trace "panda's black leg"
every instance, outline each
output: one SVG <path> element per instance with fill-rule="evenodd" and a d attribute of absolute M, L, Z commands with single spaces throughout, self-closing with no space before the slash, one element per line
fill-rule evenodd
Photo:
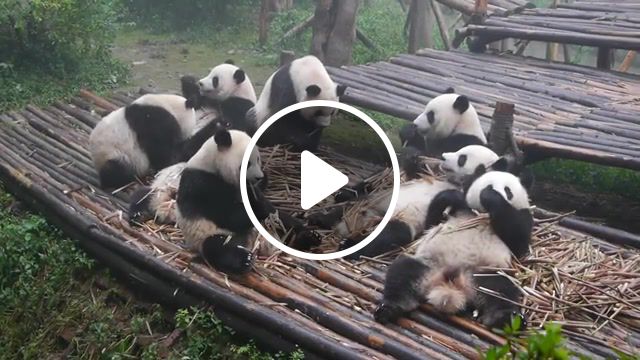
<path fill-rule="evenodd" d="M 382 302 L 378 306 L 374 314 L 375 320 L 381 323 L 386 323 L 395 321 L 404 314 L 417 308 L 424 299 L 424 294 L 421 284 L 429 271 L 429 267 L 419 260 L 410 256 L 402 255 L 395 260 L 390 266 L 386 275 Z"/>
<path fill-rule="evenodd" d="M 407 245 L 413 240 L 412 232 L 410 227 L 407 223 L 393 218 L 385 227 L 378 236 L 369 243 L 369 244 L 359 251 L 346 257 L 348 259 L 356 259 L 361 256 L 374 257 Z M 348 248 L 358 243 L 361 239 L 345 239 L 340 245 L 340 250 Z"/>
<path fill-rule="evenodd" d="M 338 191 L 334 196 L 335 202 L 339 203 L 349 201 L 353 201 L 367 194 L 372 190 L 370 184 L 366 181 L 361 181 L 353 186 L 344 188 Z"/>
<path fill-rule="evenodd" d="M 517 258 L 521 258 L 528 253 L 531 234 L 533 223 L 533 219 L 529 209 L 516 209 L 503 198 L 502 195 L 489 186 L 480 192 L 480 202 L 490 215 L 490 219 L 493 230 L 508 247 Z"/>
<path fill-rule="evenodd" d="M 344 208 L 341 206 L 339 206 L 327 212 L 316 212 L 308 215 L 307 218 L 308 224 L 312 226 L 317 226 L 323 229 L 330 229 L 338 223 L 342 218 L 344 213 Z"/>
<path fill-rule="evenodd" d="M 447 208 L 451 206 L 451 212 L 452 214 L 459 210 L 468 208 L 464 193 L 455 189 L 442 191 L 437 194 L 431 202 L 428 209 L 425 226 L 428 228 L 438 224 L 444 220 L 444 213 Z"/>
<path fill-rule="evenodd" d="M 119 160 L 111 159 L 104 163 L 99 172 L 100 183 L 102 188 L 111 189 L 119 188 L 135 180 L 135 173 L 131 167 Z"/>
<path fill-rule="evenodd" d="M 154 217 L 150 212 L 149 209 L 150 196 L 152 196 L 151 191 L 151 187 L 143 186 L 136 189 L 132 194 L 130 198 L 129 213 L 129 223 L 131 224 L 142 223 Z"/>
<path fill-rule="evenodd" d="M 251 270 L 253 262 L 253 256 L 250 250 L 240 245 L 233 239 L 229 241 L 225 244 L 226 236 L 222 235 L 217 235 L 205 239 L 201 245 L 201 255 L 206 263 L 214 267 L 219 270 L 229 274 L 244 274 Z"/>
<path fill-rule="evenodd" d="M 286 212 L 279 211 L 279 216 L 280 220 L 286 229 L 292 231 L 294 235 L 293 239 L 288 245 L 298 250 L 307 251 L 316 246 L 320 245 L 322 239 L 320 235 L 313 230 L 307 229 L 303 222 Z"/>
<path fill-rule="evenodd" d="M 526 325 L 526 320 L 517 303 L 519 303 L 521 298 L 521 294 L 518 288 L 508 278 L 493 271 L 483 271 L 474 273 L 474 283 L 478 289 L 474 298 L 473 305 L 478 311 L 478 321 L 490 328 L 503 329 L 505 325 L 510 324 L 513 317 L 520 317 L 522 321 L 521 331 Z M 499 297 L 489 294 L 491 293 L 499 295 Z M 489 290 L 490 293 L 483 291 L 484 289 Z"/>

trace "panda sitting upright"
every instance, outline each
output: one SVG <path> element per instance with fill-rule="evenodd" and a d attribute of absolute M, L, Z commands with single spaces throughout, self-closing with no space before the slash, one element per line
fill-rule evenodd
<path fill-rule="evenodd" d="M 188 100 L 189 104 L 196 108 L 196 128 L 193 134 L 184 146 L 182 160 L 186 161 L 195 154 L 203 143 L 217 132 L 221 127 L 225 127 L 243 131 L 252 136 L 258 127 L 252 111 L 256 101 L 255 90 L 247 74 L 241 69 L 229 61 L 213 68 L 209 74 L 198 81 L 193 76 L 185 76 L 181 78 L 182 93 Z"/>
<path fill-rule="evenodd" d="M 501 327 L 509 322 L 512 316 L 518 316 L 520 293 L 516 286 L 506 277 L 498 273 L 495 268 L 510 268 L 512 255 L 520 259 L 528 253 L 533 223 L 527 191 L 519 178 L 507 172 L 491 171 L 476 179 L 465 194 L 444 194 L 432 201 L 440 210 L 450 206 L 456 210 L 446 222 L 428 232 L 420 238 L 414 255 L 401 255 L 390 265 L 386 276 L 383 300 L 375 312 L 376 320 L 383 323 L 394 321 L 405 313 L 414 310 L 423 302 L 427 302 L 443 313 L 454 314 L 469 310 L 477 310 L 480 322 L 489 327 Z M 472 222 L 476 215 L 471 209 L 489 213 L 489 221 Z M 508 300 L 503 300 L 478 290 L 484 288 Z"/>
<path fill-rule="evenodd" d="M 183 233 L 187 246 L 193 251 L 199 253 L 208 264 L 227 273 L 240 274 L 250 270 L 252 263 L 252 254 L 250 248 L 254 228 L 245 210 L 240 193 L 240 169 L 244 152 L 250 141 L 250 137 L 242 131 L 222 129 L 202 145 L 199 151 L 188 161 L 180 179 L 177 197 L 176 223 Z M 253 210 L 259 220 L 266 218 L 274 209 L 254 184 L 263 177 L 258 149 L 254 148 L 247 167 L 248 193 Z"/>
<path fill-rule="evenodd" d="M 293 104 L 309 100 L 327 100 L 338 101 L 345 91 L 345 86 L 335 84 L 330 77 L 321 61 L 314 56 L 309 55 L 292 61 L 278 69 L 266 82 L 255 108 L 255 114 L 258 124 L 262 124 L 271 116 L 277 112 Z M 290 144 L 295 151 L 309 150 L 313 151 L 317 149 L 323 129 L 330 125 L 332 116 L 337 112 L 335 108 L 312 107 L 298 110 L 290 113 L 275 122 L 260 138 L 258 142 L 258 146 L 273 146 L 279 144 Z"/>
<path fill-rule="evenodd" d="M 424 110 L 411 124 L 407 125 L 400 130 L 400 137 L 403 145 L 415 148 L 425 155 L 438 156 L 445 152 L 454 152 L 468 145 L 486 145 L 487 141 L 479 120 L 477 112 L 466 96 L 455 94 L 453 88 L 449 88 L 446 93 L 438 96 L 429 101 Z"/>

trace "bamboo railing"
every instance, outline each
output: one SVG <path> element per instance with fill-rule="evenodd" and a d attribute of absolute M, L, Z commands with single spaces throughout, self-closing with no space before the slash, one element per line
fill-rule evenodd
<path fill-rule="evenodd" d="M 514 130 L 518 143 L 531 158 L 560 157 L 640 170 L 640 120 L 637 115 L 640 111 L 640 76 L 520 57 L 483 54 L 473 54 L 457 51 L 449 52 L 425 49 L 414 55 L 400 55 L 384 62 L 328 69 L 335 81 L 349 86 L 343 101 L 411 121 L 423 110 L 426 103 L 449 87 L 469 97 L 479 113 L 483 127 L 488 131 L 494 104 L 498 101 L 516 104 Z"/>
<path fill-rule="evenodd" d="M 228 277 L 204 265 L 182 248 L 178 229 L 146 226 L 134 228 L 127 223 L 125 211 L 130 187 L 110 194 L 98 189 L 96 175 L 86 149 L 89 132 L 102 115 L 132 100 L 131 94 L 119 93 L 103 98 L 84 91 L 69 104 L 59 102 L 44 108 L 29 106 L 22 110 L 0 115 L 0 178 L 5 188 L 39 211 L 77 241 L 82 248 L 111 268 L 114 273 L 152 300 L 174 306 L 188 306 L 202 303 L 212 305 L 217 317 L 241 334 L 253 338 L 263 346 L 286 351 L 301 347 L 307 358 L 356 359 L 422 359 L 426 358 L 449 359 L 479 358 L 478 351 L 504 341 L 500 336 L 465 318 L 435 314 L 427 305 L 394 324 L 382 326 L 374 321 L 371 313 L 380 298 L 387 261 L 379 260 L 352 262 L 337 260 L 318 262 L 306 261 L 281 254 L 257 261 L 253 272 L 243 277 Z M 571 332 L 568 347 L 595 358 L 616 356 L 610 348 L 630 350 L 622 339 L 639 336 L 634 327 L 627 325 L 626 319 L 635 313 L 633 306 L 611 314 L 608 309 L 598 310 L 599 304 L 581 305 L 590 312 L 601 311 L 604 322 L 583 333 L 584 321 L 573 327 L 571 322 L 565 328 Z M 620 258 L 632 259 L 635 254 L 600 240 L 566 230 L 544 220 L 535 232 L 540 241 L 570 241 L 574 237 L 589 241 L 606 253 L 619 254 L 608 258 L 610 262 Z M 607 277 L 622 280 L 629 274 L 610 273 Z M 638 291 L 632 283 L 627 289 Z M 535 296 L 545 298 L 542 292 Z M 593 330 L 597 336 L 588 335 Z"/>

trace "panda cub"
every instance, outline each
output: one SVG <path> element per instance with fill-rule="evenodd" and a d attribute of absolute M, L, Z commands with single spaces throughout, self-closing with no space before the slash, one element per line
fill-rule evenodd
<path fill-rule="evenodd" d="M 179 181 L 177 200 L 176 223 L 183 233 L 187 246 L 193 251 L 199 253 L 208 264 L 227 273 L 239 274 L 249 271 L 252 265 L 251 241 L 254 237 L 252 224 L 244 208 L 240 193 L 240 171 L 243 154 L 250 141 L 250 137 L 244 132 L 236 130 L 220 130 L 211 138 L 205 142 L 201 148 L 186 164 Z M 261 180 L 263 176 L 258 149 L 254 148 L 247 169 L 248 193 L 253 210 L 259 220 L 266 218 L 274 209 L 254 183 Z"/>
<path fill-rule="evenodd" d="M 195 113 L 183 96 L 164 94 L 148 94 L 142 96 L 129 105 L 118 109 L 105 116 L 92 131 L 89 140 L 89 151 L 99 176 L 101 186 L 108 189 L 121 187 L 139 177 L 144 176 L 173 164 L 179 161 L 182 142 L 191 135 L 195 126 Z"/>
<path fill-rule="evenodd" d="M 376 320 L 383 323 L 394 321 L 405 313 L 414 310 L 423 302 L 427 302 L 443 313 L 454 314 L 467 310 L 477 310 L 479 314 L 478 321 L 489 327 L 501 327 L 510 321 L 511 317 L 518 314 L 519 290 L 509 279 L 488 268 L 510 268 L 511 256 L 522 258 L 528 253 L 533 223 L 527 191 L 519 178 L 507 172 L 491 171 L 477 178 L 471 185 L 466 194 L 447 195 L 440 199 L 434 199 L 434 203 L 440 202 L 440 210 L 452 205 L 456 210 L 450 218 L 440 226 L 434 228 L 419 239 L 419 244 L 414 255 L 402 255 L 393 262 L 387 271 L 383 299 L 375 313 Z M 489 221 L 475 223 L 476 214 L 471 209 L 488 213 Z M 482 292 L 477 288 L 485 288 L 511 301 L 503 300 Z"/>
<path fill-rule="evenodd" d="M 183 94 L 195 108 L 197 117 L 196 128 L 193 135 L 184 145 L 183 160 L 187 161 L 200 147 L 203 143 L 217 132 L 221 126 L 243 131 L 252 136 L 257 129 L 256 121 L 251 110 L 255 106 L 256 100 L 255 90 L 248 76 L 243 70 L 229 62 L 214 67 L 208 75 L 196 82 L 195 78 L 187 76 L 181 78 L 181 82 Z"/>
<path fill-rule="evenodd" d="M 444 152 L 454 152 L 468 145 L 487 145 L 487 140 L 481 126 L 477 112 L 466 96 L 455 94 L 453 88 L 448 88 L 447 93 L 437 96 L 428 102 L 423 113 L 416 118 L 413 123 L 401 128 L 400 135 L 403 145 L 415 148 L 428 155 L 437 156 Z"/>
<path fill-rule="evenodd" d="M 440 198 L 447 194 L 457 194 L 459 186 L 476 174 L 483 173 L 500 159 L 492 150 L 483 146 L 471 145 L 453 153 L 444 153 L 441 168 L 447 176 L 447 182 L 424 177 L 404 183 L 400 186 L 398 200 L 391 219 L 380 234 L 370 243 L 358 252 L 352 254 L 347 258 L 357 258 L 361 256 L 374 257 L 407 245 L 421 235 L 424 230 L 439 223 L 442 219 L 442 213 L 446 207 L 438 210 L 438 205 L 433 203 L 433 199 Z M 359 218 L 364 224 L 383 217 L 390 201 L 391 192 L 372 204 L 372 208 Z M 349 237 L 350 232 L 346 222 L 342 221 L 336 227 L 337 232 L 346 238 L 341 245 L 341 249 L 349 248 L 362 240 L 361 236 Z"/>
<path fill-rule="evenodd" d="M 295 60 L 279 69 L 269 77 L 255 107 L 255 114 L 258 124 L 262 124 L 271 116 L 277 112 L 293 104 L 309 100 L 327 100 L 338 101 L 345 91 L 346 87 L 333 82 L 321 61 L 314 56 L 309 55 Z M 295 151 L 309 150 L 313 151 L 317 149 L 323 129 L 330 125 L 332 116 L 338 111 L 332 108 L 315 107 L 298 110 L 288 114 L 280 119 L 261 136 L 258 143 L 259 146 L 273 146 L 279 144 L 291 144 Z"/>

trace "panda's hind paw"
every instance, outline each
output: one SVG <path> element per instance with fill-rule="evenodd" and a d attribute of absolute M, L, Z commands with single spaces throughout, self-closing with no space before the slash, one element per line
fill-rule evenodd
<path fill-rule="evenodd" d="M 395 322 L 399 318 L 402 316 L 403 312 L 401 308 L 397 306 L 391 305 L 383 302 L 375 309 L 374 313 L 374 317 L 376 321 L 382 324 L 386 324 L 391 322 Z"/>

